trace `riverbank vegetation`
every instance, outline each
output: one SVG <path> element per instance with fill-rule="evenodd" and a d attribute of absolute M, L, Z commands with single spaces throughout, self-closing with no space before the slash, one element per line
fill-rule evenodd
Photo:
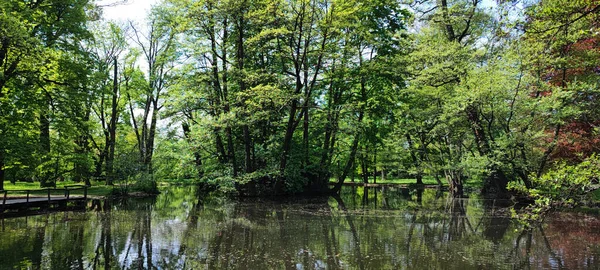
<path fill-rule="evenodd" d="M 103 1 L 55 0 L 11 1 L 0 2 L 0 183 L 27 181 L 46 187 L 69 181 L 90 185 L 93 180 L 109 185 L 135 183 L 149 192 L 156 191 L 159 179 L 197 179 L 245 196 L 266 196 L 296 193 L 316 194 L 337 193 L 346 179 L 413 178 L 417 185 L 430 178 L 447 186 L 454 195 L 460 197 L 466 181 L 475 182 L 484 194 L 503 198 L 517 193 L 536 200 L 566 199 L 578 201 L 597 184 L 596 152 L 600 149 L 598 100 L 600 71 L 600 3 L 592 0 L 512 1 L 489 2 L 477 0 L 428 1 L 298 0 L 164 0 L 154 7 L 144 23 L 103 21 Z"/>

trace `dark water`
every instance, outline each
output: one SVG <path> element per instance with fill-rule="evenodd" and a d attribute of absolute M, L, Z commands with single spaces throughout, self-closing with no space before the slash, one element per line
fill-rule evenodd
<path fill-rule="evenodd" d="M 426 190 L 422 193 L 389 187 L 382 189 L 345 188 L 341 198 L 289 198 L 285 201 L 253 200 L 238 201 L 212 196 L 198 197 L 194 187 L 167 188 L 158 198 L 104 202 L 85 212 L 65 212 L 26 217 L 2 219 L 0 235 L 0 269 L 322 269 L 600 269 L 600 216 L 566 213 L 555 215 L 541 226 L 525 231 L 518 222 L 504 218 L 506 210 L 494 207 L 495 202 L 475 198 L 452 200 L 434 190 Z"/>

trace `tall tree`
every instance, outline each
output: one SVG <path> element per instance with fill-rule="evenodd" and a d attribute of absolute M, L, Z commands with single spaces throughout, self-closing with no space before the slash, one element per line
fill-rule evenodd
<path fill-rule="evenodd" d="M 119 59 L 127 47 L 125 33 L 124 29 L 114 23 L 100 24 L 95 33 L 95 41 L 92 45 L 95 62 L 95 77 L 97 82 L 96 86 L 100 89 L 95 106 L 91 106 L 100 123 L 104 140 L 103 144 L 91 139 L 99 155 L 95 158 L 96 168 L 95 176 L 100 177 L 104 171 L 106 178 L 106 183 L 110 185 L 114 179 L 114 161 L 117 125 L 120 113 L 123 108 L 119 105 L 122 95 L 120 89 L 121 83 L 128 85 L 128 78 L 119 74 Z M 123 66 L 120 70 L 126 70 Z"/>
<path fill-rule="evenodd" d="M 33 1 L 25 3 L 18 1 L 3 1 L 0 5 L 1 40 L 0 53 L 0 64 L 3 68 L 0 78 L 0 103 L 2 117 L 0 130 L 4 133 L 18 126 L 16 119 L 10 119 L 10 115 L 17 116 L 21 110 L 34 111 L 39 114 L 39 154 L 46 163 L 49 157 L 50 143 L 50 107 L 62 97 L 66 95 L 75 94 L 81 89 L 81 85 L 55 79 L 65 79 L 53 72 L 65 72 L 81 59 L 81 41 L 90 37 L 84 25 L 88 18 L 86 12 L 90 5 L 88 1 Z M 21 97 L 26 97 L 30 94 L 28 88 L 43 95 L 38 106 L 31 106 L 35 101 L 30 99 L 27 106 L 22 108 L 17 108 L 9 104 Z M 6 166 L 7 142 L 2 142 L 0 148 L 0 186 L 3 181 Z M 48 180 L 42 173 L 42 180 Z M 3 135 L 3 139 L 11 140 Z M 67 52 L 75 53 L 69 56 Z"/>
<path fill-rule="evenodd" d="M 146 34 L 132 23 L 130 23 L 133 32 L 133 36 L 132 40 L 138 45 L 142 52 L 147 68 L 147 86 L 142 92 L 142 99 L 139 105 L 139 109 L 143 110 L 141 118 L 135 115 L 133 100 L 129 100 L 132 123 L 137 139 L 140 158 L 144 170 L 151 174 L 152 172 L 152 158 L 154 150 L 154 145 L 159 117 L 159 111 L 163 108 L 162 97 L 166 94 L 167 88 L 170 82 L 169 77 L 174 67 L 176 58 L 175 50 L 176 46 L 176 34 L 175 21 L 168 17 L 164 16 L 160 16 L 161 12 L 160 7 L 156 7 L 150 16 Z"/>

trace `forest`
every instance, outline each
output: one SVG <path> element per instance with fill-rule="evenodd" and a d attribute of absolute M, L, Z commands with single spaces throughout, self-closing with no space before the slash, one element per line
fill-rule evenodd
<path fill-rule="evenodd" d="M 128 1 L 56 0 L 4 0 L 0 2 L 0 191 L 10 182 L 37 182 L 44 188 L 62 181 L 107 185 L 134 184 L 145 190 L 156 190 L 156 183 L 164 180 L 204 182 L 246 196 L 338 193 L 345 182 L 410 178 L 418 186 L 428 177 L 460 197 L 467 182 L 479 187 L 483 194 L 500 197 L 521 193 L 570 204 L 598 187 L 600 139 L 600 105 L 600 2 L 596 0 L 505 1 L 454 0 L 164 0 L 153 7 L 144 23 L 103 20 L 103 7 Z"/>

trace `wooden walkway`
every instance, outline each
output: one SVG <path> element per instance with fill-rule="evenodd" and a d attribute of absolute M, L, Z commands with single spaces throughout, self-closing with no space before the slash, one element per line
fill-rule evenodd
<path fill-rule="evenodd" d="M 69 202 L 85 202 L 87 199 L 87 186 L 66 186 L 61 189 L 53 188 L 30 190 L 0 190 L 0 194 L 2 194 L 2 199 L 0 202 L 0 213 L 9 210 L 19 210 L 35 208 L 44 208 L 65 206 Z M 78 191 L 83 190 L 83 195 L 71 195 L 73 191 Z"/>

